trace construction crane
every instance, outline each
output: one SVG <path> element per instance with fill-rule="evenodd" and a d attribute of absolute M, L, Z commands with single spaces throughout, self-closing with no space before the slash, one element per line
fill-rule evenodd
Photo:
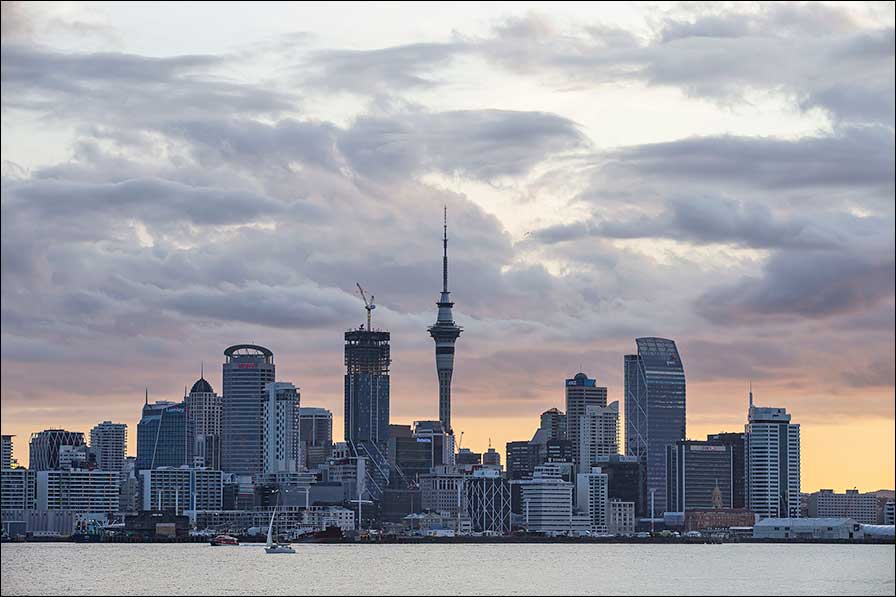
<path fill-rule="evenodd" d="M 458 447 L 458 451 L 460 451 L 462 444 L 464 432 L 462 430 L 460 433 L 457 449 Z"/>
<path fill-rule="evenodd" d="M 374 298 L 375 298 L 372 294 L 369 302 L 367 298 L 364 289 L 360 285 L 360 283 L 356 283 L 359 290 L 361 296 L 365 304 L 365 308 L 367 312 L 367 330 L 370 331 L 372 330 L 371 325 L 371 311 L 375 309 Z"/>

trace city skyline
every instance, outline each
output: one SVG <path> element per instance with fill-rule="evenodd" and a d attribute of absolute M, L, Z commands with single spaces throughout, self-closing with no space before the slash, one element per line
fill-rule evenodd
<path fill-rule="evenodd" d="M 465 14 L 434 6 L 401 9 L 428 15 L 425 26 L 388 18 L 392 8 L 363 6 L 347 17 L 328 7 L 261 5 L 247 17 L 222 4 L 216 29 L 180 36 L 196 6 L 160 11 L 148 5 L 31 5 L 3 2 L 3 24 L 2 433 L 16 435 L 16 459 L 27 463 L 27 437 L 53 427 L 86 433 L 101 421 L 128 423 L 128 453 L 133 454 L 145 387 L 151 401 L 180 402 L 205 360 L 205 378 L 224 396 L 218 364 L 226 347 L 242 342 L 269 347 L 277 356 L 278 378 L 301 387 L 303 405 L 330 409 L 335 430 L 343 428 L 343 333 L 365 321 L 357 281 L 377 295 L 377 325 L 391 332 L 390 423 L 438 419 L 439 383 L 433 371 L 432 300 L 442 283 L 443 205 L 451 213 L 453 320 L 465 330 L 453 366 L 451 426 L 474 451 L 530 438 L 542 411 L 564 407 L 564 380 L 581 371 L 608 388 L 607 402 L 624 402 L 623 360 L 639 337 L 674 338 L 687 372 L 687 437 L 744 430 L 750 379 L 759 405 L 784 408 L 801 426 L 802 490 L 894 487 L 893 14 L 875 5 L 786 4 L 739 7 L 612 5 L 598 12 L 561 4 L 551 16 L 507 5 L 469 8 Z M 756 68 L 738 68 L 745 53 Z"/>

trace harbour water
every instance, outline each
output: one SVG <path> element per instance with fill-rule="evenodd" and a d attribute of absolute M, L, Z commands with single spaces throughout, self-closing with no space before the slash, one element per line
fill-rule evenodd
<path fill-rule="evenodd" d="M 297 544 L 295 555 L 266 555 L 260 545 L 214 548 L 200 544 L 100 544 L 34 543 L 2 545 L 2 595 L 258 595 L 393 595 L 543 594 L 784 595 L 894 595 L 894 545 L 808 545 L 754 544 L 694 545 L 569 544 L 345 545 Z"/>

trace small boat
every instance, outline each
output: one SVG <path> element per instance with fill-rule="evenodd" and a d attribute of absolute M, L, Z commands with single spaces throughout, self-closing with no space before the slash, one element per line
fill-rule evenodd
<path fill-rule="evenodd" d="M 209 541 L 211 546 L 239 546 L 239 541 L 235 537 L 227 535 L 218 535 Z"/>
<path fill-rule="evenodd" d="M 270 520 L 265 549 L 266 554 L 294 554 L 295 550 L 288 544 L 274 543 L 273 541 L 272 530 L 274 518 L 276 516 L 278 503 L 273 510 L 271 520 Z M 279 494 L 278 496 L 278 502 L 279 500 Z"/>

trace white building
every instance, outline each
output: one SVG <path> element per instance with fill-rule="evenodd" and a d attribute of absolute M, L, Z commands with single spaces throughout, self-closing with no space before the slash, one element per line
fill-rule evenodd
<path fill-rule="evenodd" d="M 141 481 L 141 510 L 172 511 L 179 515 L 188 510 L 192 511 L 219 510 L 223 507 L 223 471 L 185 467 L 164 467 L 140 471 Z"/>
<path fill-rule="evenodd" d="M 770 517 L 775 518 L 784 516 L 794 518 L 800 517 L 800 429 L 798 424 L 791 423 L 791 417 L 784 408 L 753 407 L 751 394 L 751 402 L 749 410 L 749 421 L 745 428 L 745 446 L 748 508 L 761 518 Z"/>
<path fill-rule="evenodd" d="M 600 467 L 593 467 L 589 473 L 579 473 L 576 478 L 576 503 L 578 510 L 587 516 L 589 523 L 589 529 L 592 534 L 604 534 L 608 533 L 607 516 L 608 484 L 608 476 L 602 472 Z"/>
<path fill-rule="evenodd" d="M 614 500 L 610 500 L 607 505 L 607 525 L 608 533 L 614 535 L 629 535 L 634 533 L 635 529 L 635 503 L 631 501 Z"/>
<path fill-rule="evenodd" d="M 109 421 L 105 421 L 93 427 L 90 433 L 90 452 L 95 456 L 96 468 L 106 471 L 122 471 L 124 467 L 127 438 L 127 425 L 122 423 L 113 423 Z"/>
<path fill-rule="evenodd" d="M 298 470 L 300 459 L 300 424 L 299 420 L 300 396 L 297 388 L 289 382 L 272 382 L 265 385 L 266 399 L 263 410 L 264 432 L 263 437 L 264 473 L 293 472 Z"/>
<path fill-rule="evenodd" d="M 830 489 L 823 489 L 809 495 L 808 516 L 814 518 L 850 518 L 862 524 L 877 524 L 879 501 L 878 496 L 871 494 L 860 494 L 857 489 L 847 490 L 842 494 L 838 494 Z"/>
<path fill-rule="evenodd" d="M 119 503 L 119 471 L 80 470 L 49 470 L 36 472 L 36 510 L 71 510 L 79 512 L 102 513 L 113 513 L 118 511 Z"/>
<path fill-rule="evenodd" d="M 848 518 L 782 518 L 770 517 L 758 521 L 753 528 L 753 537 L 764 539 L 861 539 L 865 536 L 860 523 Z"/>
<path fill-rule="evenodd" d="M 303 518 L 303 523 L 307 526 L 315 530 L 326 530 L 326 528 L 334 526 L 339 528 L 344 531 L 349 531 L 355 529 L 355 511 L 338 506 L 312 506 L 304 511 Z"/>
<path fill-rule="evenodd" d="M 222 431 L 223 403 L 223 397 L 216 394 L 212 387 L 202 374 L 185 396 L 184 401 L 187 419 L 193 423 L 194 431 L 194 441 L 193 458 L 194 466 L 215 469 L 220 468 L 220 439 Z"/>
<path fill-rule="evenodd" d="M 561 466 L 557 463 L 546 463 L 546 464 L 535 467 L 532 480 L 515 481 L 520 485 L 526 526 L 529 532 L 551 534 L 574 534 L 588 529 L 591 521 L 585 516 L 575 515 L 573 511 L 573 498 L 574 484 L 564 480 Z"/>
<path fill-rule="evenodd" d="M 589 404 L 585 408 L 584 413 L 579 419 L 579 451 L 576 456 L 577 468 L 577 473 L 588 473 L 600 457 L 619 454 L 619 404 L 617 400 L 604 407 Z"/>
<path fill-rule="evenodd" d="M 0 473 L 0 510 L 29 510 L 35 508 L 36 496 L 36 479 L 35 472 L 22 468 L 15 469 L 3 469 Z"/>

